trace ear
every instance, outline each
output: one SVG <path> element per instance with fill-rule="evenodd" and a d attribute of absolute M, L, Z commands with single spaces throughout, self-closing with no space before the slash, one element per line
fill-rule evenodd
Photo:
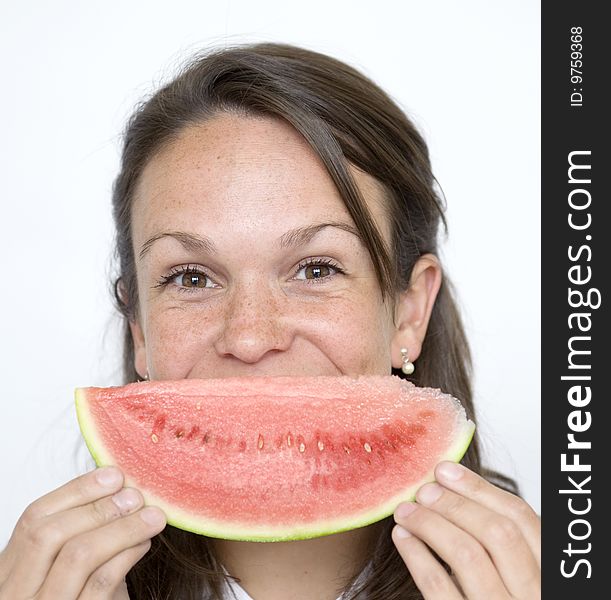
<path fill-rule="evenodd" d="M 399 295 L 395 311 L 395 318 L 396 330 L 393 336 L 391 350 L 393 368 L 401 368 L 402 364 L 401 348 L 407 348 L 409 361 L 413 362 L 420 354 L 434 304 L 442 282 L 442 271 L 440 263 L 437 257 L 431 254 L 426 254 L 418 259 L 413 268 L 407 289 Z"/>
<path fill-rule="evenodd" d="M 137 321 L 133 321 L 129 320 L 129 325 L 131 332 L 134 348 L 134 367 L 141 379 L 145 379 L 148 373 L 145 338 L 141 327 Z"/>
<path fill-rule="evenodd" d="M 134 349 L 134 367 L 141 379 L 145 379 L 148 372 L 145 341 L 143 332 L 137 320 L 132 321 L 130 317 L 129 323 Z M 128 308 L 128 295 L 122 278 L 118 278 L 115 283 L 115 297 L 120 304 L 124 306 L 123 314 L 127 315 L 131 314 Z"/>

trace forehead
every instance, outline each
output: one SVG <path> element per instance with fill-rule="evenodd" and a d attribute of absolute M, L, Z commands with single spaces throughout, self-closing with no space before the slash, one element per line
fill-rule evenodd
<path fill-rule="evenodd" d="M 186 128 L 147 163 L 139 180 L 132 211 L 135 228 L 142 223 L 148 231 L 161 225 L 160 220 L 175 219 L 191 225 L 195 211 L 209 222 L 225 223 L 232 215 L 236 218 L 276 212 L 282 215 L 287 222 L 292 219 L 339 217 L 352 221 L 339 193 L 321 160 L 298 132 L 283 120 L 276 118 L 249 117 L 222 114 L 203 123 Z M 374 178 L 355 168 L 350 169 L 372 215 L 384 237 L 389 240 L 389 228 L 382 186 Z"/>

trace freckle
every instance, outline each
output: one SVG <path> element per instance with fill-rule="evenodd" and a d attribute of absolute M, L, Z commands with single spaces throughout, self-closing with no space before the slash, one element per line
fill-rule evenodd
<path fill-rule="evenodd" d="M 305 450 L 305 444 L 303 443 L 302 442 L 299 446 L 299 450 L 302 454 Z"/>
<path fill-rule="evenodd" d="M 318 447 L 320 451 L 323 451 L 324 449 L 324 445 L 322 441 L 320 439 L 318 442 Z"/>
<path fill-rule="evenodd" d="M 364 445 L 366 452 L 371 453 L 372 451 L 371 446 L 366 442 Z"/>
<path fill-rule="evenodd" d="M 151 439 L 153 443 L 157 443 L 158 441 L 158 437 L 157 435 L 153 433 L 151 436 Z"/>
<path fill-rule="evenodd" d="M 258 440 L 258 448 L 261 449 L 263 448 L 264 444 L 263 436 L 260 434 L 259 433 Z"/>

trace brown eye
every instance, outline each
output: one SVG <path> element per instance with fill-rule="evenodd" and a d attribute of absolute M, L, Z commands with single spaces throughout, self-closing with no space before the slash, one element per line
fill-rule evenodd
<path fill-rule="evenodd" d="M 316 279 L 326 277 L 330 275 L 330 268 L 326 265 L 310 265 L 305 268 L 305 279 Z"/>
<path fill-rule="evenodd" d="M 204 274 L 196 273 L 184 273 L 181 277 L 181 285 L 187 288 L 203 288 L 207 287 L 207 278 Z"/>
<path fill-rule="evenodd" d="M 162 288 L 167 286 L 171 289 L 177 292 L 191 292 L 195 293 L 198 290 L 217 288 L 221 286 L 216 284 L 212 278 L 198 268 L 190 266 L 177 267 L 171 274 L 162 276 L 156 286 Z"/>

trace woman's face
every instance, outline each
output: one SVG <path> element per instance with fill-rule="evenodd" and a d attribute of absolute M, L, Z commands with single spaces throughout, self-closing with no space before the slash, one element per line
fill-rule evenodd
<path fill-rule="evenodd" d="M 320 160 L 296 131 L 280 120 L 223 115 L 189 129 L 150 161 L 142 174 L 132 210 L 133 238 L 140 298 L 138 322 L 132 324 L 136 354 L 136 370 L 143 376 L 148 369 L 151 379 L 170 379 L 262 375 L 323 375 L 390 374 L 391 364 L 391 342 L 394 331 L 391 309 L 383 302 L 372 262 L 338 193 Z M 390 235 L 380 190 L 370 176 L 354 171 L 355 178 L 386 242 Z"/>

